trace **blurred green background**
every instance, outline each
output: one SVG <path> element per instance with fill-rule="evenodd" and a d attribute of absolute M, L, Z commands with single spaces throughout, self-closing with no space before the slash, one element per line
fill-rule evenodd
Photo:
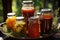
<path fill-rule="evenodd" d="M 58 5 L 58 0 L 32 0 L 34 3 L 35 11 L 37 12 L 41 10 L 43 8 L 51 8 L 52 9 L 55 16 L 55 18 L 58 14 L 58 8 L 59 10 Z M 21 16 L 21 12 L 22 2 L 24 0 L 12 0 L 12 12 L 15 12 L 17 16 Z M 3 17 L 2 14 L 3 16 L 3 11 L 2 0 L 0 0 L 0 23 L 3 22 Z"/>

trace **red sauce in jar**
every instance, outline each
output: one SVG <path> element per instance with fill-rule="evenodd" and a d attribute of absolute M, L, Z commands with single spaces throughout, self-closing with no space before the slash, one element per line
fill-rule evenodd
<path fill-rule="evenodd" d="M 34 7 L 23 7 L 22 10 L 22 15 L 25 17 L 29 17 L 34 16 L 34 10 L 35 12 Z"/>

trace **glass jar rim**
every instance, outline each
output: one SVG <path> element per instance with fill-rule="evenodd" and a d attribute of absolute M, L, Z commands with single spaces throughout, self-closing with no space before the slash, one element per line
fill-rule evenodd
<path fill-rule="evenodd" d="M 21 20 L 25 18 L 22 16 L 20 16 L 15 18 L 18 20 Z"/>

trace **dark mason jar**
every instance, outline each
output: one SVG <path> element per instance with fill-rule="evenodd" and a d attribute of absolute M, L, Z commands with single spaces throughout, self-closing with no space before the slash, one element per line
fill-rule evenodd
<path fill-rule="evenodd" d="M 41 11 L 43 16 L 41 20 L 40 19 L 41 23 L 41 34 L 48 34 L 52 27 L 52 24 L 53 18 L 51 9 L 42 9 Z"/>

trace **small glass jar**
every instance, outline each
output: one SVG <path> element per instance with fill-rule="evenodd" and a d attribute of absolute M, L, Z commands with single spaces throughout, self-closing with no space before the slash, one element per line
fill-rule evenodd
<path fill-rule="evenodd" d="M 6 24 L 8 29 L 14 30 L 14 26 L 16 22 L 16 13 L 8 13 L 7 15 Z"/>
<path fill-rule="evenodd" d="M 42 34 L 48 34 L 51 29 L 52 25 L 53 18 L 51 9 L 42 9 L 41 11 L 43 15 L 43 19 L 41 21 L 41 30 Z"/>
<path fill-rule="evenodd" d="M 20 36 L 25 36 L 26 34 L 26 29 L 25 24 L 24 17 L 20 16 L 22 17 L 16 17 L 16 19 L 15 30 L 17 33 L 20 33 Z"/>
<path fill-rule="evenodd" d="M 15 31 L 25 34 L 26 32 L 25 24 L 24 17 L 20 16 L 22 17 L 16 17 L 16 30 Z"/>
<path fill-rule="evenodd" d="M 40 34 L 39 31 L 39 25 L 38 20 L 38 16 L 33 16 L 35 17 L 31 17 L 29 21 L 28 32 L 28 36 L 31 38 L 39 38 Z"/>

